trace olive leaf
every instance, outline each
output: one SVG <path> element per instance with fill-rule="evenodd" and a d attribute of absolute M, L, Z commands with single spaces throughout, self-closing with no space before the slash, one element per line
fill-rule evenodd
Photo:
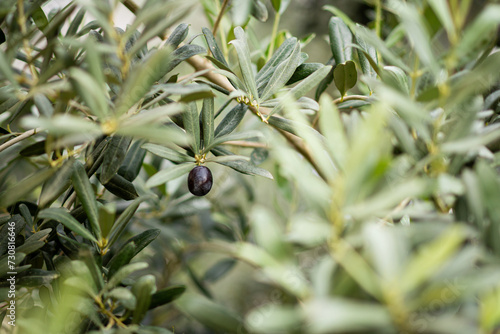
<path fill-rule="evenodd" d="M 192 163 L 181 163 L 183 164 L 176 165 L 162 170 L 157 173 L 147 180 L 146 185 L 148 187 L 154 187 L 163 184 L 167 182 L 183 175 L 190 171 L 195 165 Z"/>
<path fill-rule="evenodd" d="M 82 225 L 74 218 L 69 214 L 69 212 L 64 209 L 60 208 L 48 208 L 41 211 L 38 215 L 39 218 L 52 219 L 58 221 L 77 234 L 85 238 L 94 242 L 97 242 L 97 239 Z"/>
<path fill-rule="evenodd" d="M 75 161 L 74 166 L 73 172 L 71 178 L 73 186 L 78 197 L 86 213 L 93 231 L 97 239 L 100 240 L 101 238 L 101 233 L 98 216 L 98 211 L 96 198 L 92 187 L 87 175 L 84 167 L 79 161 Z"/>
<path fill-rule="evenodd" d="M 250 95 L 249 98 L 259 101 L 259 95 L 257 91 L 257 87 L 250 57 L 250 53 L 246 37 L 244 30 L 240 27 L 235 27 L 234 32 L 236 39 L 231 41 L 230 44 L 234 45 L 237 53 L 239 64 L 243 78 L 244 83 L 247 91 Z"/>
<path fill-rule="evenodd" d="M 334 59 L 337 64 L 345 63 L 347 61 L 352 60 L 352 49 L 350 44 L 352 44 L 353 36 L 351 32 L 347 26 L 341 18 L 337 17 L 332 17 L 329 22 L 329 29 L 330 45 Z"/>
<path fill-rule="evenodd" d="M 354 61 L 348 61 L 344 64 L 339 64 L 335 67 L 334 72 L 334 81 L 336 86 L 340 91 L 342 98 L 348 90 L 354 87 L 357 81 L 357 73 Z"/>

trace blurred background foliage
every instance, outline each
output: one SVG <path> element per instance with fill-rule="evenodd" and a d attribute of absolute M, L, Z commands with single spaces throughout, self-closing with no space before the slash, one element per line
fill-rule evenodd
<path fill-rule="evenodd" d="M 10 333 L 98 333 L 497 333 L 500 328 L 500 185 L 499 172 L 500 54 L 497 47 L 500 6 L 494 1 L 451 0 L 373 1 L 198 0 L 94 1 L 1 0 L 0 27 L 7 40 L 0 45 L 0 313 L 4 332 Z M 187 189 L 186 175 L 196 165 L 207 165 L 213 172 L 214 186 L 205 198 L 193 196 Z M 7 323 L 9 259 L 16 264 L 16 327 Z M 16 257 L 8 259 L 9 222 L 15 224 Z"/>

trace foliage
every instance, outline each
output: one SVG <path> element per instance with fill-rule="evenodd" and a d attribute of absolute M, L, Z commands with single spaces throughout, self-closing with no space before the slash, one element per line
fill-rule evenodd
<path fill-rule="evenodd" d="M 310 38 L 299 39 L 277 27 L 290 1 L 243 0 L 238 6 L 214 0 L 146 0 L 140 8 L 133 2 L 73 0 L 65 7 L 46 14 L 43 1 L 8 1 L 0 3 L 0 27 L 7 37 L 0 53 L 0 289 L 3 326 L 15 333 L 109 333 L 374 333 L 495 333 L 500 326 L 500 187 L 499 168 L 500 58 L 495 39 L 500 20 L 500 6 L 491 1 L 479 10 L 468 1 L 374 1 L 374 30 L 354 23 L 335 6 L 324 8 L 333 14 L 328 26 L 331 59 L 309 64 L 304 48 Z M 213 168 L 213 188 L 206 197 L 193 197 L 187 189 L 187 175 L 198 164 Z M 200 3 L 211 27 L 192 32 L 181 19 Z M 6 278 L 16 272 L 16 327 L 8 326 L 9 284 Z M 124 4 L 135 16 L 125 31 L 115 27 L 112 14 Z M 265 39 L 256 39 L 254 26 L 273 16 L 274 28 Z M 9 258 L 9 239 L 15 237 L 15 257 Z"/>

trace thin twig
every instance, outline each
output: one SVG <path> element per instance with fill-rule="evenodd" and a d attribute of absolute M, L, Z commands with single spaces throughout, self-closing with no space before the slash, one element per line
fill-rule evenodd
<path fill-rule="evenodd" d="M 34 135 L 38 132 L 41 131 L 41 128 L 36 128 L 27 131 L 12 139 L 8 141 L 1 145 L 0 146 L 0 152 L 21 141 L 29 137 Z"/>
<path fill-rule="evenodd" d="M 396 207 L 383 218 L 382 217 L 382 221 L 388 222 L 391 217 L 397 213 L 401 211 L 410 203 L 411 199 L 412 198 L 408 197 L 404 199 L 396 206 Z"/>
<path fill-rule="evenodd" d="M 216 33 L 226 8 L 229 2 L 229 0 L 224 0 L 224 1 L 220 10 L 217 18 L 214 24 L 213 31 L 212 29 L 212 34 L 215 36 Z"/>
<path fill-rule="evenodd" d="M 74 191 L 68 199 L 67 202 L 62 205 L 67 209 L 70 210 L 72 205 L 73 205 L 76 199 L 76 195 L 77 196 L 75 192 Z"/>

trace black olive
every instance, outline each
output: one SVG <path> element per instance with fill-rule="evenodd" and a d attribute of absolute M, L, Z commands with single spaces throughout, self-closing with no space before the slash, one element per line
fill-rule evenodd
<path fill-rule="evenodd" d="M 6 37 L 3 31 L 0 29 L 0 44 L 2 44 L 6 41 Z"/>
<path fill-rule="evenodd" d="M 189 190 L 193 195 L 198 196 L 203 196 L 207 194 L 211 190 L 212 186 L 212 174 L 209 168 L 202 166 L 197 166 L 191 170 L 188 176 L 188 186 Z"/>

